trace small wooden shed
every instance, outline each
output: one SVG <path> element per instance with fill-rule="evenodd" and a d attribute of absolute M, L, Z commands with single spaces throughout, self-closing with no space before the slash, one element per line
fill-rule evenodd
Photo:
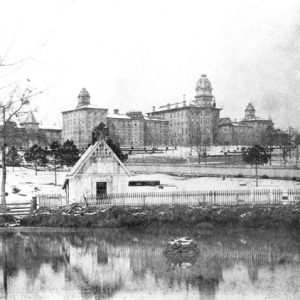
<path fill-rule="evenodd" d="M 103 194 L 114 193 L 121 193 L 126 191 L 128 183 L 128 179 L 131 174 L 129 170 L 124 165 L 103 139 L 90 146 L 77 162 L 66 177 L 63 187 L 66 193 L 66 198 L 69 203 L 83 201 L 83 197 L 98 196 L 103 196 Z"/>

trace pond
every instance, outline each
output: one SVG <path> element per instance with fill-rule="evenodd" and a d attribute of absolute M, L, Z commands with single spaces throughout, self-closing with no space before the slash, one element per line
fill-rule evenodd
<path fill-rule="evenodd" d="M 144 231 L 132 231 L 112 229 L 42 229 L 13 228 L 0 230 L 0 298 L 11 299 L 165 299 L 300 299 L 300 236 L 297 232 L 274 231 L 269 230 L 216 232 L 208 230 L 156 229 Z M 200 251 L 190 257 L 165 256 L 164 251 L 168 241 L 179 236 L 189 236 L 195 240 Z"/>

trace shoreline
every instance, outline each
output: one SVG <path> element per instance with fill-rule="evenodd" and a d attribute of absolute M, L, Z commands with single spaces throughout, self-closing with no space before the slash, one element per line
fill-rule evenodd
<path fill-rule="evenodd" d="M 81 209 L 79 212 L 67 213 L 62 209 L 39 209 L 35 213 L 21 218 L 18 225 L 26 228 L 33 227 L 82 228 L 137 228 L 160 227 L 173 227 L 192 228 L 204 230 L 215 230 L 223 228 L 234 229 L 244 228 L 263 229 L 300 229 L 300 204 L 294 204 L 292 205 L 262 205 L 258 206 L 248 205 L 224 206 L 199 206 L 195 207 L 189 206 L 144 206 L 140 207 L 118 206 L 114 206 L 104 209 L 89 207 Z M 12 223 L 16 222 L 14 216 L 4 215 L 0 219 L 0 225 Z"/>

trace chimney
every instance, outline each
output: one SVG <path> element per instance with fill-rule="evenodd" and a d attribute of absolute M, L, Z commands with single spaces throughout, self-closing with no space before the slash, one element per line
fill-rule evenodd
<path fill-rule="evenodd" d="M 167 107 L 168 111 L 170 108 L 170 104 L 168 102 Z"/>
<path fill-rule="evenodd" d="M 184 100 L 183 103 L 183 107 L 186 107 L 186 100 Z"/>
<path fill-rule="evenodd" d="M 153 112 L 155 112 L 155 106 L 153 106 L 152 109 Z"/>
<path fill-rule="evenodd" d="M 119 114 L 119 109 L 114 109 L 114 114 Z"/>

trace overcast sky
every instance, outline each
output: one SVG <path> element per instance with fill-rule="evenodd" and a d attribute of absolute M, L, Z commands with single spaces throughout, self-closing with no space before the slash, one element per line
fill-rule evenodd
<path fill-rule="evenodd" d="M 195 97 L 195 83 L 202 74 L 206 74 L 211 81 L 217 105 L 222 108 L 221 117 L 242 118 L 247 103 L 253 102 L 258 116 L 265 117 L 271 116 L 277 127 L 293 126 L 300 128 L 300 1 L 288 0 L 215 1 L 137 0 L 95 0 L 27 1 L 0 0 L 1 7 L 0 30 L 0 56 L 3 57 L 7 51 L 6 63 L 29 57 L 33 57 L 17 67 L 0 69 L 0 87 L 10 81 L 30 78 L 32 87 L 39 89 L 47 88 L 46 92 L 36 98 L 30 105 L 38 110 L 37 117 L 45 124 L 61 123 L 60 111 L 75 108 L 78 94 L 83 86 L 90 92 L 92 104 L 111 109 L 118 108 L 123 112 L 134 110 L 151 111 L 153 105 L 158 106 L 182 100 L 184 93 L 188 101 Z"/>

